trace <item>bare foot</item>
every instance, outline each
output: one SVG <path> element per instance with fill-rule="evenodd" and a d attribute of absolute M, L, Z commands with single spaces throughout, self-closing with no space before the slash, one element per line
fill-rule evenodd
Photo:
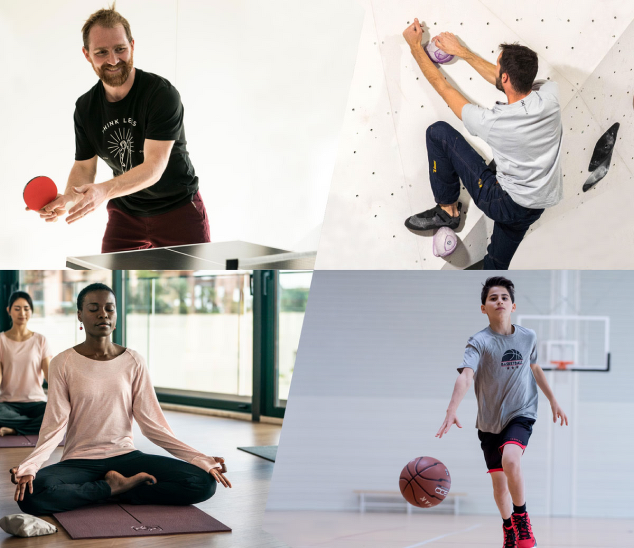
<path fill-rule="evenodd" d="M 459 215 L 459 211 L 457 207 L 457 204 L 453 204 L 447 205 L 440 204 L 440 207 L 447 213 L 452 217 L 458 217 Z"/>
<path fill-rule="evenodd" d="M 157 482 L 156 478 L 149 474 L 145 473 L 139 473 L 130 477 L 126 477 L 115 471 L 108 471 L 104 478 L 110 487 L 112 496 L 118 495 L 127 491 L 142 483 L 151 484 L 156 484 Z"/>
<path fill-rule="evenodd" d="M 2 437 L 6 435 L 15 435 L 17 434 L 16 430 L 8 427 L 0 427 L 0 437 Z"/>

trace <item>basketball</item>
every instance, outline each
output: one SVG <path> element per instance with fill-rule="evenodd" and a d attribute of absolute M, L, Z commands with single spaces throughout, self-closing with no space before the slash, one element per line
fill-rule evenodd
<path fill-rule="evenodd" d="M 437 257 L 445 257 L 451 254 L 455 251 L 457 244 L 457 237 L 453 230 L 448 227 L 440 227 L 434 235 L 433 240 L 433 254 Z"/>
<path fill-rule="evenodd" d="M 412 505 L 423 508 L 430 508 L 436 506 L 442 502 L 449 492 L 451 485 L 451 478 L 448 470 L 443 463 L 431 457 L 419 457 L 409 462 L 403 469 L 399 479 L 400 491 L 405 499 Z"/>

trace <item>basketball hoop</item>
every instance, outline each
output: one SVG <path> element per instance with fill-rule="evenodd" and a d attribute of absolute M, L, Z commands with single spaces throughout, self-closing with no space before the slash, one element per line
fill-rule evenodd
<path fill-rule="evenodd" d="M 546 371 L 562 370 L 567 372 L 576 371 L 596 371 L 607 372 L 610 368 L 610 318 L 606 316 L 556 315 L 519 315 L 516 320 L 519 325 L 534 330 L 537 336 L 537 342 L 536 347 L 539 363 L 543 362 L 542 369 Z"/>
<path fill-rule="evenodd" d="M 568 370 L 567 366 L 575 363 L 573 361 L 569 361 L 551 360 L 551 364 L 557 365 L 556 369 L 559 370 Z"/>

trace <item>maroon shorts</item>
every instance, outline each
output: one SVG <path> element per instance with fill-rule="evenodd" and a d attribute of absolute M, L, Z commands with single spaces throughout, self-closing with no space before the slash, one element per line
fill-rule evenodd
<path fill-rule="evenodd" d="M 105 253 L 199 243 L 210 242 L 210 229 L 205 207 L 198 191 L 193 197 L 192 201 L 172 211 L 154 216 L 148 217 L 139 217 L 130 215 L 117 208 L 111 201 L 107 204 L 108 221 L 102 244 L 101 252 Z"/>

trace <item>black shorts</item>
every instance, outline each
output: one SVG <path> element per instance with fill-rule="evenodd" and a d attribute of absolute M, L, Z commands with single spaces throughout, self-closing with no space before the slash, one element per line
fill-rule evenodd
<path fill-rule="evenodd" d="M 526 417 L 520 416 L 512 419 L 500 433 L 496 434 L 485 432 L 478 430 L 478 436 L 481 442 L 481 446 L 488 469 L 488 473 L 499 471 L 503 471 L 502 462 L 502 457 L 503 447 L 508 444 L 512 444 L 519 445 L 524 450 L 528 444 L 532 431 L 532 427 L 536 420 Z"/>

